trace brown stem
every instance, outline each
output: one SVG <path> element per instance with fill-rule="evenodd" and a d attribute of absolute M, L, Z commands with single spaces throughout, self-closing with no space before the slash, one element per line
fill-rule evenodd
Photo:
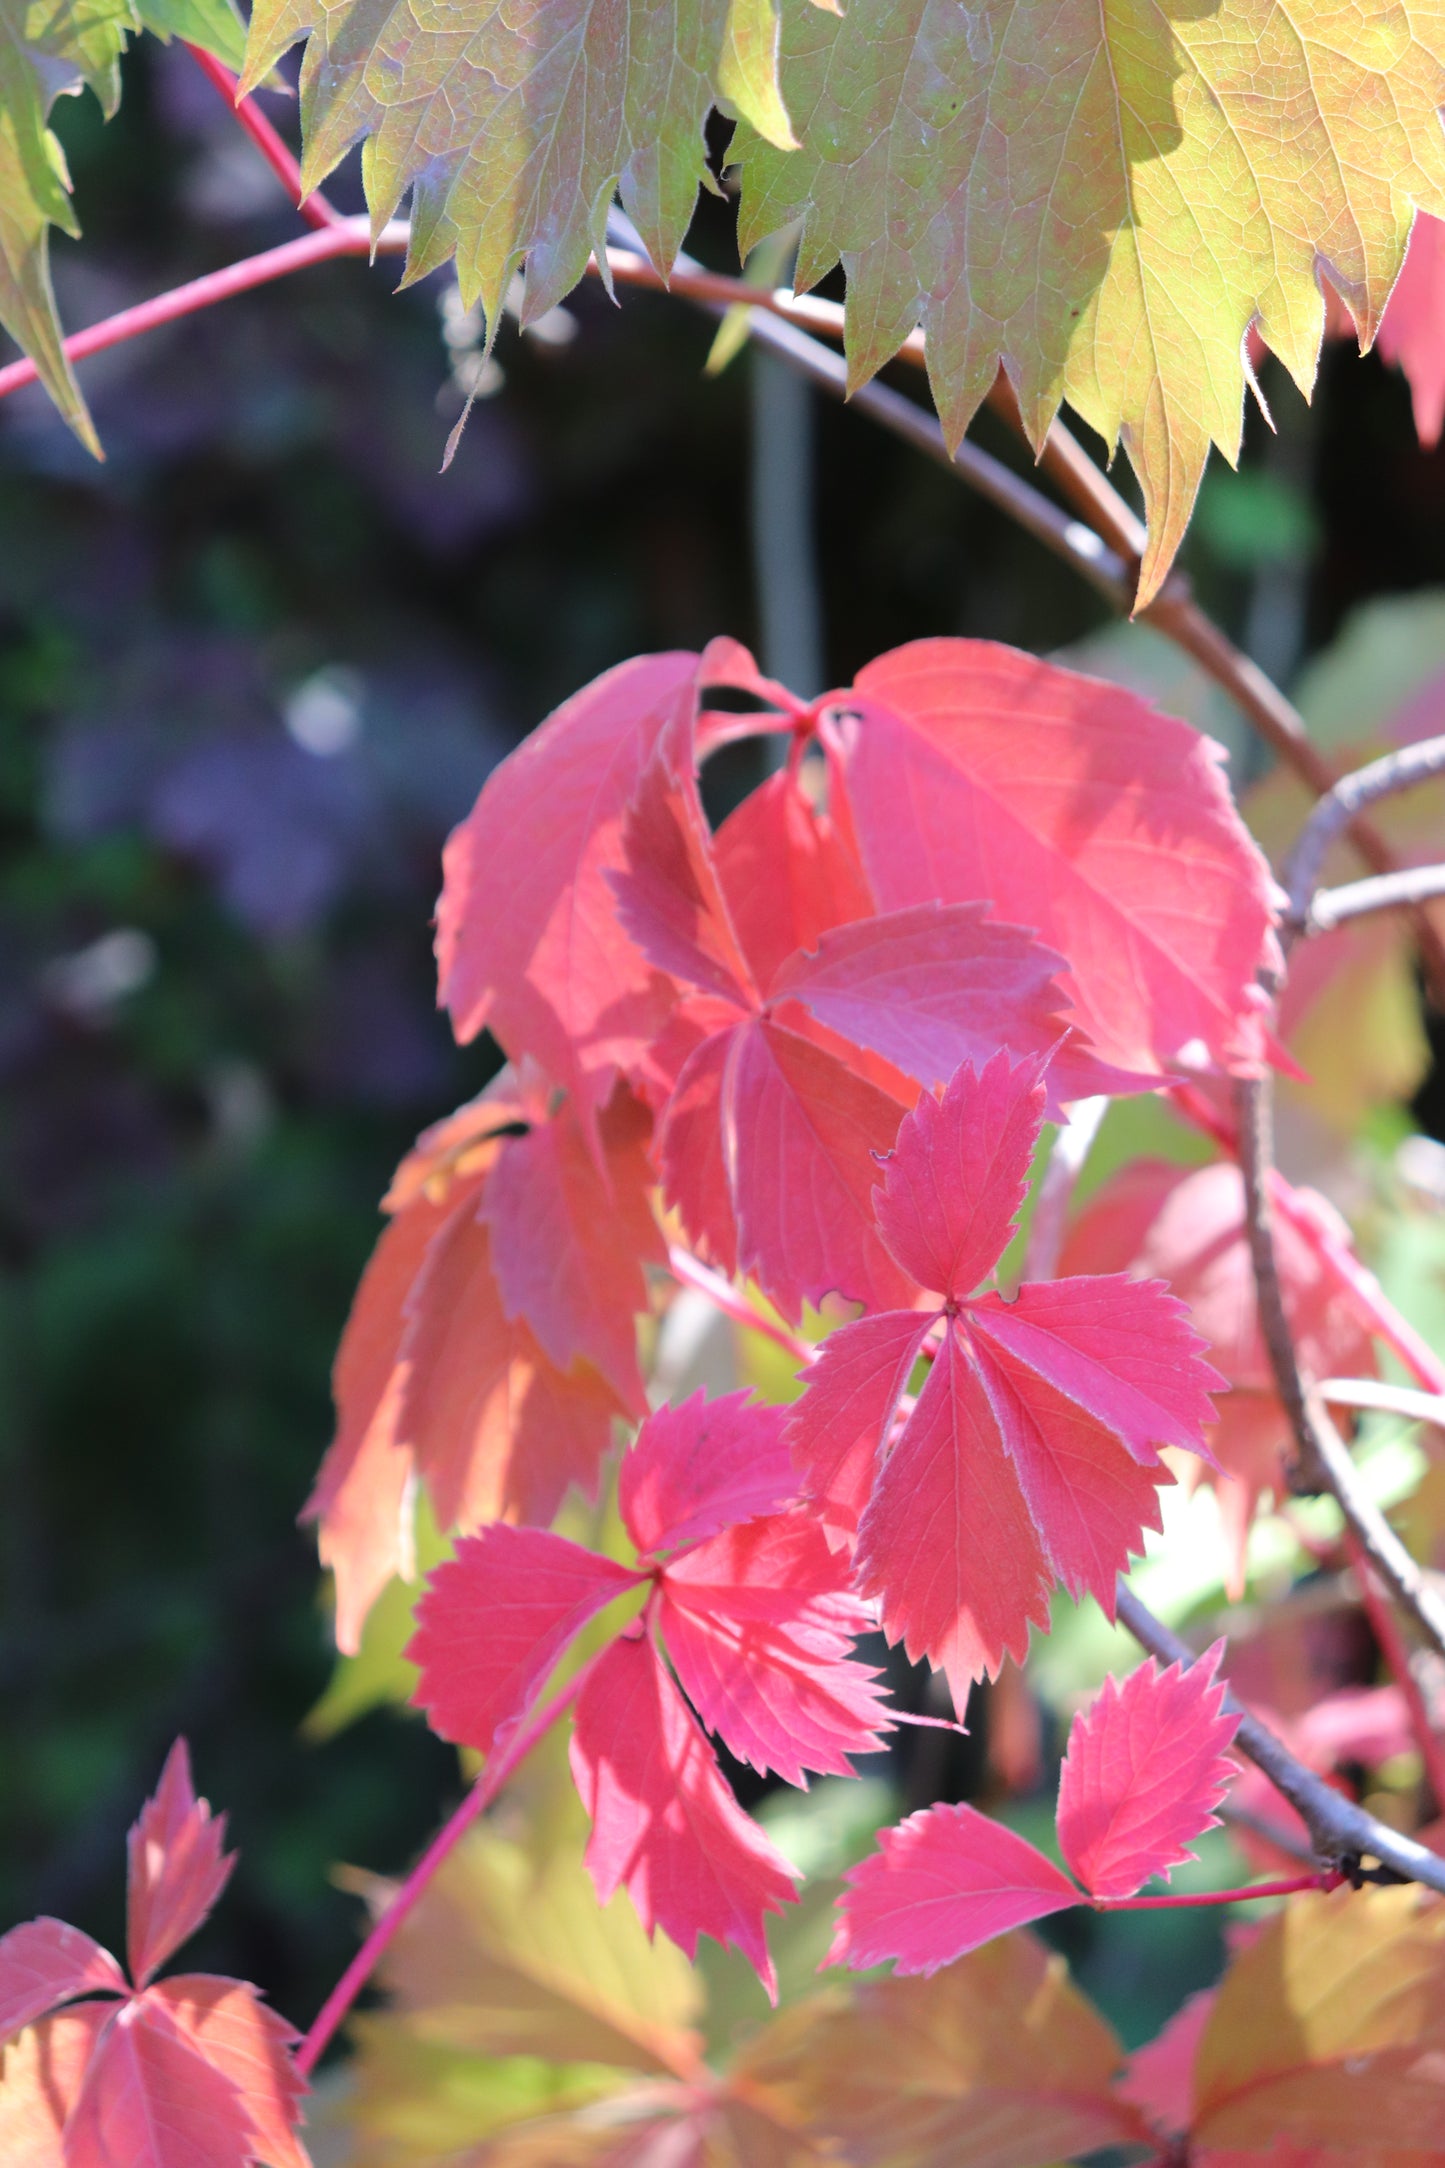
<path fill-rule="evenodd" d="M 1311 1486 L 1332 1493 L 1361 1547 L 1394 1596 L 1436 1651 L 1445 1654 L 1445 1604 L 1379 1510 L 1361 1491 L 1351 1456 L 1333 1423 L 1305 1388 L 1285 1308 L 1274 1243 L 1270 1176 L 1274 1160 L 1271 1079 L 1242 1079 L 1236 1087 L 1240 1165 L 1244 1180 L 1246 1225 L 1255 1276 L 1260 1323 L 1276 1384 L 1299 1450 L 1302 1476 Z"/>
<path fill-rule="evenodd" d="M 1357 1539 L 1347 1529 L 1345 1543 L 1365 1612 L 1382 1659 L 1401 1692 L 1437 1810 L 1445 1809 L 1445 1746 L 1435 1729 L 1397 1620 Z"/>
<path fill-rule="evenodd" d="M 1367 1813 L 1298 1761 L 1272 1731 L 1230 1697 L 1225 1705 L 1241 1714 L 1234 1744 L 1258 1766 L 1304 1820 L 1321 1863 L 1348 1871 L 1359 1860 L 1371 1857 L 1400 1877 L 1445 1894 L 1445 1859 Z M 1121 1581 L 1116 1592 L 1118 1619 L 1143 1647 L 1164 1662 L 1192 1666 L 1196 1653 L 1152 1614 Z"/>

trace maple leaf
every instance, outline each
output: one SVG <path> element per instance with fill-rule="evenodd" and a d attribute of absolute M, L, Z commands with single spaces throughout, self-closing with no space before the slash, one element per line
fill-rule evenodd
<path fill-rule="evenodd" d="M 710 1030 L 682 1067 L 657 1143 L 666 1192 L 699 1242 L 726 1269 L 752 1275 L 790 1318 L 831 1291 L 886 1307 L 907 1298 L 909 1283 L 876 1235 L 869 1199 L 872 1156 L 887 1150 L 918 1087 L 942 1081 L 967 1057 L 985 1058 L 1005 1037 L 1022 1052 L 1054 1048 L 1064 1034 L 1053 977 L 1060 961 L 1021 928 L 995 922 L 981 903 L 933 904 L 847 921 L 863 893 L 861 875 L 832 828 L 820 830 L 801 858 L 805 873 L 787 892 L 788 915 L 806 944 L 787 953 L 757 882 L 757 833 L 805 830 L 812 817 L 794 780 L 775 781 L 761 814 L 711 845 L 687 751 L 670 732 L 641 780 L 624 830 L 625 866 L 610 876 L 623 924 L 646 957 L 705 1001 Z M 1106 1087 L 1094 1063 L 1065 1049 L 1060 1061 L 1080 1091 Z"/>
<path fill-rule="evenodd" d="M 593 1114 L 594 1157 L 570 1102 L 549 1116 L 547 1091 L 525 1063 L 425 1134 L 398 1171 L 385 1202 L 394 1213 L 363 1276 L 337 1357 L 333 1381 L 339 1425 L 304 1516 L 319 1521 L 321 1558 L 337 1577 L 337 1646 L 354 1654 L 370 1606 L 392 1575 L 412 1575 L 410 1523 L 414 1482 L 424 1481 L 440 1527 L 469 1529 L 498 1518 L 549 1521 L 571 1483 L 590 1494 L 616 1418 L 646 1407 L 635 1351 L 635 1311 L 646 1303 L 643 1265 L 666 1254 L 649 1206 L 646 1112 L 623 1096 Z"/>
<path fill-rule="evenodd" d="M 783 2015 L 742 2051 L 739 2069 L 749 2088 L 765 2087 L 794 2124 L 814 2134 L 827 2157 L 894 2168 L 1041 2168 L 1106 2147 L 1136 2143 L 1146 2135 L 1136 2113 L 1111 2086 L 1123 2054 L 1110 2027 L 1070 1982 L 1064 1962 L 1022 1931 L 969 1955 L 935 1980 L 877 1979 L 834 1989 Z"/>
<path fill-rule="evenodd" d="M 1266 864 L 1230 801 L 1220 747 L 1135 695 L 993 643 L 932 638 L 875 659 L 832 704 L 834 809 L 854 837 L 880 910 L 987 897 L 998 916 L 1026 926 L 1066 960 L 1062 988 L 1098 1059 L 1131 1072 L 1175 1072 L 1181 1066 L 1250 1070 L 1263 1056 L 1256 973 L 1271 951 L 1272 882 Z M 1005 1032 L 1000 1042 L 1028 1051 Z"/>
<path fill-rule="evenodd" d="M 78 437 L 98 457 L 100 449 L 91 418 L 64 352 L 50 278 L 48 237 L 51 226 L 78 236 L 64 154 L 45 122 L 56 95 L 89 86 L 110 118 L 120 97 L 119 60 L 138 17 L 128 0 L 0 0 L 0 322 L 33 360 L 47 391 Z"/>
<path fill-rule="evenodd" d="M 210 1975 L 174 1976 L 156 1983 L 153 1972 L 196 1930 L 216 1902 L 235 1861 L 222 1853 L 224 1825 L 194 1793 L 185 1741 L 175 1742 L 156 1791 L 131 1831 L 128 1846 L 128 1940 L 133 1986 L 110 1954 L 77 1930 L 43 1917 L 0 1937 L 0 2046 L 8 2040 L 0 2082 L 0 2139 L 16 2168 L 245 2168 L 309 2168 L 296 2132 L 304 2088 L 291 2063 L 295 2034 L 246 1983 Z"/>
<path fill-rule="evenodd" d="M 1441 2056 L 1445 2046 L 1445 1905 L 1417 1889 L 1298 1894 L 1236 1953 L 1220 1988 L 1187 2004 L 1160 2036 L 1134 2056 L 1123 2089 L 1164 2129 L 1187 2136 L 1190 2158 L 1209 2168 L 1287 2158 L 1302 2164 L 1349 2158 L 1375 2163 L 1437 2160 L 1445 2114 Z"/>
<path fill-rule="evenodd" d="M 1365 343 L 1373 338 L 1407 245 L 1413 203 L 1445 216 L 1445 152 L 1437 115 L 1445 93 L 1445 49 L 1431 30 L 1385 22 L 1357 0 L 1327 0 L 1284 21 L 1259 0 L 1231 0 L 1196 17 L 1136 22 L 1083 12 L 1066 20 L 1029 0 L 1005 0 L 980 15 L 862 0 L 840 16 L 785 9 L 780 87 L 802 148 L 789 154 L 741 130 L 731 153 L 743 165 L 742 249 L 794 219 L 805 219 L 796 281 L 808 288 L 841 261 L 847 272 L 849 382 L 866 381 L 922 323 L 933 392 L 950 445 L 960 438 L 1003 365 L 1037 446 L 1065 398 L 1111 445 L 1122 439 L 1142 486 L 1150 530 L 1137 603 L 1157 593 L 1186 525 L 1211 441 L 1234 462 L 1241 436 L 1245 334 L 1253 325 L 1308 394 L 1325 321 L 1321 271 L 1345 295 Z M 1274 123 L 1262 123 L 1257 98 L 1265 80 Z"/>
<path fill-rule="evenodd" d="M 645 1617 L 591 1660 L 577 1705 L 572 1766 L 595 1825 L 587 1856 L 603 1902 L 624 1882 L 646 1926 L 659 1925 L 691 1955 L 701 1932 L 742 1948 L 772 1991 L 762 1918 L 793 1894 L 786 1865 L 732 1799 L 692 1709 L 741 1758 L 802 1785 L 805 1770 L 851 1774 L 847 1755 L 876 1751 L 888 1722 L 874 1672 L 851 1657 L 852 1640 L 871 1623 L 812 1517 L 789 1508 L 797 1486 L 783 1433 L 783 1414 L 735 1394 L 710 1404 L 701 1395 L 647 1419 L 622 1467 L 618 1506 L 641 1557 L 632 1570 L 551 1533 L 496 1525 L 465 1541 L 428 1581 L 408 1655 L 421 1672 L 415 1698 L 439 1734 L 487 1753 L 521 1720 L 580 1629 L 626 1590 L 647 1591 Z"/>
<path fill-rule="evenodd" d="M 1211 1482 L 1218 1496 L 1226 1551 L 1226 1584 L 1234 1598 L 1243 1593 L 1247 1536 L 1262 1496 L 1282 1492 L 1284 1463 L 1294 1444 L 1259 1323 L 1253 1269 L 1245 1228 L 1243 1181 L 1237 1166 L 1226 1161 L 1191 1170 L 1155 1160 L 1134 1161 L 1104 1186 L 1073 1225 L 1060 1254 L 1061 1272 L 1129 1272 L 1145 1280 L 1164 1279 L 1184 1302 L 1227 1386 L 1206 1437 L 1218 1468 L 1192 1463 L 1184 1480 Z M 1316 1246 L 1282 1213 L 1274 1234 L 1282 1296 L 1302 1371 L 1309 1378 L 1374 1376 L 1378 1368 L 1373 1342 L 1346 1290 L 1327 1272 Z M 1315 1192 L 1298 1191 L 1315 1213 L 1347 1240 L 1349 1234 L 1329 1203 Z"/>
<path fill-rule="evenodd" d="M 836 1330 L 822 1346 L 790 1421 L 790 1441 L 808 1493 L 836 1534 L 857 1525 L 857 1587 L 879 1601 L 886 1634 L 945 1669 L 960 1707 L 973 1678 L 997 1673 L 1005 1651 L 1023 1659 L 1030 1621 L 1043 1626 L 1051 1584 L 1092 1592 L 1112 1617 L 1114 1578 L 1158 1518 L 1156 1488 L 1171 1479 L 1157 1451 L 1166 1444 L 1200 1452 L 1216 1375 L 1202 1360 L 1184 1308 L 1161 1285 L 1105 1276 L 1022 1286 L 1013 1302 L 975 1288 L 1006 1247 L 1024 1194 L 1044 1103 L 1041 1062 L 996 1055 L 980 1072 L 965 1064 L 940 1099 L 925 1094 L 903 1123 L 876 1199 L 877 1224 L 889 1253 L 911 1279 L 940 1293 L 938 1307 L 882 1314 Z M 929 1372 L 889 1448 L 908 1374 L 928 1343 Z"/>
<path fill-rule="evenodd" d="M 1188 1670 L 1176 1664 L 1163 1672 L 1152 1658 L 1122 1684 L 1109 1678 L 1089 1709 L 1074 1719 L 1060 1780 L 1058 1815 L 1059 1846 L 1082 1890 L 1026 1839 L 967 1805 L 937 1805 L 880 1834 L 880 1850 L 848 1873 L 830 1962 L 864 1968 L 891 1958 L 900 1973 L 929 1975 L 1007 1931 L 1083 1901 L 1106 1902 L 1130 1897 L 1149 1879 L 1192 1857 L 1188 1843 L 1218 1821 L 1214 1811 L 1234 1770 L 1226 1754 L 1239 1719 L 1222 1711 L 1225 1689 L 1215 1676 L 1224 1645 L 1221 1640 Z"/>

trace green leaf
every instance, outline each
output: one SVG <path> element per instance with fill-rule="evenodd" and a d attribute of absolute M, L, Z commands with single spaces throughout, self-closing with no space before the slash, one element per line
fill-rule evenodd
<path fill-rule="evenodd" d="M 1445 214 L 1445 40 L 1429 18 L 1373 8 L 1364 0 L 1306 0 L 1286 13 L 1266 0 L 1229 0 L 1193 9 L 1060 9 L 1050 0 L 989 0 L 973 9 L 852 0 L 840 20 L 791 1 L 783 15 L 782 95 L 803 149 L 788 154 L 741 127 L 734 148 L 744 172 L 743 247 L 799 215 L 806 219 L 798 282 L 810 286 L 841 261 L 849 277 L 848 371 L 855 386 L 877 370 L 921 322 L 934 392 L 948 439 L 956 443 L 1005 363 L 1036 443 L 1066 398 L 1109 444 L 1122 440 L 1142 484 L 1150 527 L 1139 604 L 1158 590 L 1186 525 L 1211 441 L 1233 462 L 1240 444 L 1246 331 L 1253 321 L 1303 389 L 1313 382 L 1325 313 L 1316 267 L 1325 264 L 1370 341 L 1406 249 L 1414 203 Z"/>
<path fill-rule="evenodd" d="M 320 183 L 359 136 L 366 138 L 363 171 L 372 217 L 380 227 L 411 189 L 412 236 L 405 277 L 414 280 L 454 255 L 464 305 L 480 304 L 493 327 L 514 271 L 526 263 L 525 323 L 535 320 L 565 297 L 603 243 L 607 210 L 617 190 L 657 264 L 669 267 L 684 237 L 705 168 L 704 124 L 724 67 L 734 96 L 760 126 L 783 132 L 763 31 L 768 0 L 548 0 L 547 7 L 510 8 L 487 0 L 462 16 L 411 7 L 410 0 L 259 0 L 252 17 L 244 83 L 253 87 L 299 37 L 312 33 L 301 75 L 305 185 Z"/>
<path fill-rule="evenodd" d="M 238 74 L 245 58 L 246 26 L 232 0 L 136 0 L 143 27 L 168 42 L 174 36 L 202 48 Z"/>
<path fill-rule="evenodd" d="M 139 26 L 130 0 L 0 0 L 0 322 L 33 360 L 43 384 L 81 441 L 99 458 L 101 445 L 66 356 L 49 273 L 49 230 L 54 225 L 73 237 L 80 232 L 70 199 L 70 181 L 61 147 L 46 123 L 55 98 L 89 86 L 110 118 L 119 102 L 119 59 L 130 33 Z"/>

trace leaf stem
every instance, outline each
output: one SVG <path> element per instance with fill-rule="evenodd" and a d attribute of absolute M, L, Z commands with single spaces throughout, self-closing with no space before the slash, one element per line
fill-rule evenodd
<path fill-rule="evenodd" d="M 804 1364 L 811 1364 L 818 1350 L 801 1336 L 759 1310 L 723 1275 L 710 1268 L 677 1244 L 669 1248 L 669 1269 L 678 1281 L 703 1293 L 725 1314 L 748 1330 L 756 1331 Z"/>
<path fill-rule="evenodd" d="M 1323 1866 L 1349 1872 L 1364 1857 L 1374 1858 L 1395 1875 L 1445 1894 L 1445 1859 L 1375 1818 L 1303 1765 L 1271 1730 L 1229 1695 L 1224 1706 L 1240 1714 L 1234 1745 L 1259 1767 L 1305 1822 L 1318 1858 Z M 1116 1590 L 1116 1616 L 1142 1647 L 1166 1663 L 1179 1663 L 1187 1668 L 1197 1660 L 1196 1653 L 1149 1611 L 1122 1580 Z"/>
<path fill-rule="evenodd" d="M 402 224 L 387 227 L 374 246 L 366 217 L 346 219 L 210 273 L 111 316 L 65 339 L 64 350 L 70 361 L 79 360 L 256 287 L 332 258 L 400 253 L 406 246 L 408 229 Z M 25 357 L 0 369 L 0 398 L 37 379 L 34 362 Z"/>
<path fill-rule="evenodd" d="M 323 2004 L 293 2060 L 300 2076 L 308 2077 L 384 1953 L 440 1867 L 532 1749 L 578 1696 L 593 1666 L 589 1662 L 539 1710 L 529 1723 L 518 1728 L 500 1750 L 495 1750 L 477 1780 L 398 1889 Z"/>
<path fill-rule="evenodd" d="M 1393 1610 L 1385 1598 L 1369 1560 L 1352 1530 L 1346 1529 L 1345 1545 L 1360 1593 L 1362 1604 L 1383 1661 L 1401 1691 L 1437 1811 L 1445 1810 L 1445 1746 L 1434 1727 L 1406 1645 Z"/>
<path fill-rule="evenodd" d="M 250 97 L 238 98 L 239 80 L 214 56 L 199 46 L 183 40 L 189 53 L 232 110 L 234 116 L 281 181 L 304 220 L 318 230 L 344 223 L 343 217 L 319 191 L 305 193 L 300 167 L 292 152 L 267 117 Z"/>
<path fill-rule="evenodd" d="M 1095 1898 L 1089 1900 L 1095 1910 L 1112 1912 L 1124 1910 L 1215 1906 L 1245 1901 L 1283 1896 L 1307 1890 L 1330 1890 L 1340 1886 L 1345 1878 L 1335 1870 L 1325 1870 L 1226 1890 L 1191 1893 L 1175 1892 L 1115 1899 Z"/>

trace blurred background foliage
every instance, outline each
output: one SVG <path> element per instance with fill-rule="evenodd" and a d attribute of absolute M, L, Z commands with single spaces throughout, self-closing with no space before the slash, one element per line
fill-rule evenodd
<path fill-rule="evenodd" d="M 494 763 L 565 694 L 628 653 L 738 633 L 803 692 L 842 682 L 872 653 L 923 633 L 987 634 L 1131 678 L 1232 745 L 1237 781 L 1259 782 L 1266 763 L 1224 706 L 1147 633 L 1106 631 L 1093 594 L 937 469 L 743 353 L 713 380 L 703 374 L 714 327 L 678 302 L 632 293 L 616 311 L 593 283 L 525 339 L 508 323 L 489 370 L 442 279 L 394 299 L 390 273 L 352 262 L 317 270 L 95 359 L 84 376 L 109 459 L 93 466 L 33 390 L 0 407 L 0 1571 L 0 1919 L 51 1911 L 116 1940 L 124 1832 L 176 1731 L 189 1734 L 202 1787 L 228 1810 L 244 1864 L 194 1963 L 255 1978 L 303 2024 L 354 1945 L 356 1903 L 328 1879 L 338 1860 L 394 1872 L 456 1793 L 455 1757 L 386 1706 L 299 1733 L 332 1668 L 312 1541 L 294 1523 L 329 1432 L 328 1368 L 390 1169 L 417 1129 L 486 1079 L 487 1049 L 456 1050 L 433 1008 L 429 932 L 442 841 Z M 1445 456 L 1417 448 L 1401 379 L 1331 348 L 1312 412 L 1271 372 L 1278 436 L 1251 418 L 1243 474 L 1212 469 L 1185 557 L 1203 599 L 1268 669 L 1303 684 L 1313 721 L 1335 749 L 1370 748 L 1403 701 L 1420 729 L 1445 707 Z M 63 316 L 75 326 L 297 230 L 275 183 L 183 51 L 146 44 L 129 57 L 121 116 L 106 129 L 88 98 L 59 110 L 87 236 L 56 247 Z M 1299 1153 L 1342 1179 L 1416 1309 L 1441 1308 L 1439 1201 L 1396 1180 L 1394 1153 L 1415 1124 L 1443 1133 L 1427 1057 L 1412 977 L 1397 948 L 1368 982 L 1387 1024 L 1324 1035 L 1344 1061 L 1337 1121 Z M 1090 1989 L 1136 2039 L 1215 1964 L 1217 1921 L 1184 1913 L 1168 1931 L 1072 1914 L 1060 1930 Z M 1051 1740 L 1014 1684 L 996 1696 L 967 1744 L 914 1732 L 872 1781 L 907 1806 L 977 1790 L 989 1748 L 1036 1787 L 1011 1809 L 1037 1838 L 1046 1824 Z M 1049 1645 L 1053 1721 L 1096 1676 L 1110 1649 L 1082 1620 Z M 868 1841 L 842 1806 L 807 1838 L 831 1873 Z M 481 396 L 452 471 L 436 472 L 445 436 L 478 374 Z M 723 215 L 705 204 L 696 247 L 726 262 Z M 1329 1677 L 1368 1675 L 1360 1651 L 1330 1647 Z M 1173 1610 L 1218 1598 L 1209 1562 Z M 1099 1171 L 1139 1146 L 1133 1131 L 1101 1146 Z M 980 439 L 1016 457 L 986 416 Z"/>

